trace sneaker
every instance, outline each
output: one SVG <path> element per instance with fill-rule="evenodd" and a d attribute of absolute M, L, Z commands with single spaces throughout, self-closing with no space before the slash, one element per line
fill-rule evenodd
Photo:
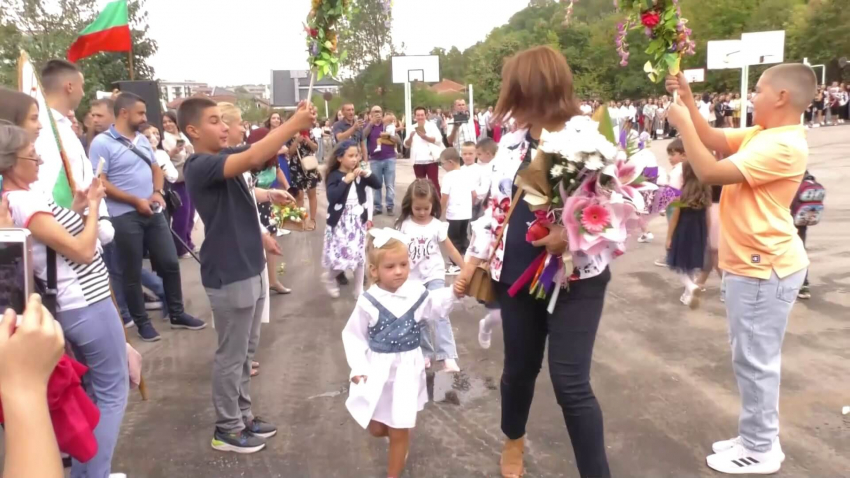
<path fill-rule="evenodd" d="M 383 211 L 379 209 L 375 209 L 373 213 L 374 216 L 378 216 L 383 214 Z"/>
<path fill-rule="evenodd" d="M 666 258 L 662 258 L 654 261 L 654 265 L 660 267 L 667 267 L 667 265 Z"/>
<path fill-rule="evenodd" d="M 278 228 L 276 235 L 278 237 L 289 235 L 292 232 L 282 227 L 280 228 Z"/>
<path fill-rule="evenodd" d="M 211 444 L 212 448 L 219 451 L 228 451 L 243 454 L 249 454 L 257 452 L 265 448 L 266 443 L 264 438 L 257 436 L 246 430 L 243 430 L 238 433 L 223 433 L 216 429 Z"/>
<path fill-rule="evenodd" d="M 459 275 L 461 271 L 460 267 L 455 265 L 451 265 L 446 269 L 446 273 L 444 273 L 448 276 L 455 276 Z"/>
<path fill-rule="evenodd" d="M 346 286 L 349 284 L 349 280 L 347 278 L 345 274 L 345 272 L 340 272 L 335 278 L 338 285 L 342 286 Z"/>
<path fill-rule="evenodd" d="M 798 293 L 798 299 L 804 300 L 808 300 L 811 299 L 811 294 L 809 286 L 803 286 Z"/>
<path fill-rule="evenodd" d="M 393 208 L 387 208 L 387 215 L 391 217 L 394 216 L 394 212 Z"/>
<path fill-rule="evenodd" d="M 335 279 L 330 277 L 330 276 L 327 272 L 323 272 L 321 276 L 321 280 L 324 285 L 329 295 L 333 298 L 339 298 L 340 294 L 340 290 Z"/>
<path fill-rule="evenodd" d="M 191 258 L 192 256 L 190 252 L 187 252 L 179 256 L 179 259 L 184 259 Z"/>
<path fill-rule="evenodd" d="M 654 238 L 654 235 L 650 232 L 648 232 L 643 234 L 638 238 L 638 242 L 641 243 L 647 243 L 651 242 Z"/>
<path fill-rule="evenodd" d="M 446 359 L 444 361 L 444 365 L 443 372 L 454 373 L 460 372 L 460 369 L 456 359 Z"/>
<path fill-rule="evenodd" d="M 172 317 L 170 321 L 172 329 L 180 329 L 199 330 L 204 329 L 207 325 L 205 322 L 190 315 L 185 312 L 176 318 Z"/>
<path fill-rule="evenodd" d="M 123 318 L 122 318 L 124 325 L 125 328 L 128 329 L 134 327 L 135 325 L 134 321 L 129 317 L 125 317 Z"/>
<path fill-rule="evenodd" d="M 255 417 L 251 423 L 245 422 L 247 430 L 253 435 L 264 438 L 270 438 L 277 434 L 277 428 L 273 425 L 263 420 L 259 417 Z"/>
<path fill-rule="evenodd" d="M 145 307 L 146 310 L 161 310 L 163 307 L 163 302 L 156 297 L 146 292 L 143 292 Z"/>
<path fill-rule="evenodd" d="M 111 473 L 110 475 L 109 473 L 109 478 L 127 478 L 127 475 L 123 473 Z"/>
<path fill-rule="evenodd" d="M 479 345 L 485 350 L 490 348 L 491 344 L 491 331 L 487 330 L 486 325 L 486 318 L 479 321 L 479 332 L 478 337 Z"/>
<path fill-rule="evenodd" d="M 722 473 L 731 474 L 772 474 L 778 472 L 785 457 L 780 448 L 775 445 L 770 451 L 765 453 L 748 450 L 741 444 L 736 444 L 724 451 L 711 455 L 706 458 L 706 462 L 709 467 Z"/>
<path fill-rule="evenodd" d="M 138 327 L 138 333 L 141 339 L 146 342 L 155 342 L 161 340 L 159 333 L 158 333 L 150 322 L 149 322 Z"/>
<path fill-rule="evenodd" d="M 736 446 L 736 445 L 743 446 L 742 437 L 738 436 L 732 439 L 719 441 L 712 444 L 712 449 L 714 453 L 720 453 L 728 450 Z M 774 440 L 773 449 L 778 451 L 781 455 L 783 462 L 785 458 L 784 452 L 782 450 L 781 444 L 778 435 Z"/>

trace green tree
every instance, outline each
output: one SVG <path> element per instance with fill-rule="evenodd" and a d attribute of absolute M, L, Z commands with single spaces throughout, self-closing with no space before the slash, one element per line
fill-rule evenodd
<path fill-rule="evenodd" d="M 96 9 L 98 0 L 59 0 L 55 2 L 44 0 L 4 0 L 4 8 L 0 10 L 0 83 L 17 89 L 17 77 L 16 68 L 20 50 L 25 50 L 38 68 L 51 58 L 65 58 L 67 50 L 83 29 L 96 18 L 99 13 Z M 129 59 L 126 53 L 103 52 L 81 60 L 77 63 L 86 78 L 85 98 L 81 105 L 81 110 L 87 109 L 88 100 L 93 99 L 97 90 L 111 90 L 114 81 L 129 80 Z M 154 79 L 154 71 L 147 61 L 157 50 L 157 42 L 149 37 L 148 14 L 144 8 L 145 0 L 129 0 L 128 9 L 133 45 L 133 59 L 135 79 Z"/>
<path fill-rule="evenodd" d="M 352 0 L 352 14 L 344 20 L 339 38 L 340 46 L 340 51 L 345 51 L 347 56 L 342 60 L 342 66 L 355 74 L 365 68 L 372 63 L 382 63 L 386 55 L 393 54 L 391 12 L 388 8 L 389 2 L 384 0 Z"/>

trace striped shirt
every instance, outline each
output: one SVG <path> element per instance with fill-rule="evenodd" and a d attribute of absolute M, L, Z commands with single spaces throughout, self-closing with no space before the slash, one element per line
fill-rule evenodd
<path fill-rule="evenodd" d="M 57 252 L 57 311 L 80 309 L 96 303 L 110 297 L 109 276 L 101 254 L 101 248 L 99 242 L 93 261 L 89 264 L 81 264 L 74 262 Z M 14 191 L 6 193 L 14 222 L 17 227 L 28 228 L 31 219 L 38 213 L 51 214 L 60 225 L 71 235 L 78 236 L 84 229 L 83 218 L 75 212 L 55 204 L 52 198 L 38 191 Z M 33 238 L 32 242 L 33 256 L 33 268 L 35 277 L 43 282 L 47 281 L 47 262 L 46 245 Z"/>

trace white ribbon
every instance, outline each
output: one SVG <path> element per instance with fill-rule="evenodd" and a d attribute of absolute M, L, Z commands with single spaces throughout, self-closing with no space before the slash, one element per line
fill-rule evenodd
<path fill-rule="evenodd" d="M 392 228 L 373 228 L 369 230 L 369 234 L 373 237 L 373 243 L 374 247 L 379 248 L 383 247 L 390 239 L 395 239 L 407 246 L 411 242 L 411 238 L 402 232 Z"/>

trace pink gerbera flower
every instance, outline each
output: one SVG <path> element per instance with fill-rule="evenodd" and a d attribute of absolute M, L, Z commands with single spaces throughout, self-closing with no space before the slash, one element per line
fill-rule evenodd
<path fill-rule="evenodd" d="M 581 221 L 582 227 L 591 234 L 598 234 L 603 232 L 610 224 L 610 214 L 607 209 L 600 205 L 591 205 L 582 210 Z"/>

